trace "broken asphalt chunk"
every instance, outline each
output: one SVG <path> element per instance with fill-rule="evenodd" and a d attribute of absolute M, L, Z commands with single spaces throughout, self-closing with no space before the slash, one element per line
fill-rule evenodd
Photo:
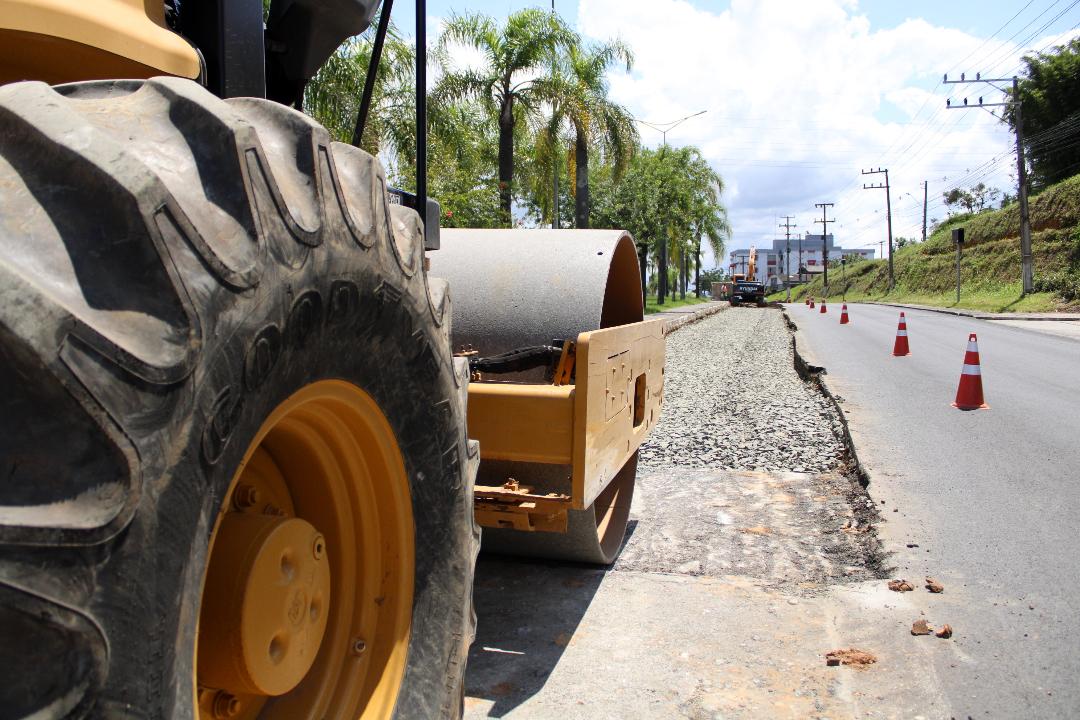
<path fill-rule="evenodd" d="M 857 667 L 863 667 L 877 662 L 877 658 L 871 653 L 854 648 L 829 651 L 825 656 L 827 666 L 849 665 Z"/>

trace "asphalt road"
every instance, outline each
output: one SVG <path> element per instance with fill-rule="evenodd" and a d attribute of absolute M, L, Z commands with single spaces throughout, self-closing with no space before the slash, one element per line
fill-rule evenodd
<path fill-rule="evenodd" d="M 879 529 L 896 576 L 916 581 L 917 592 L 909 595 L 932 624 L 951 623 L 955 641 L 932 646 L 933 679 L 954 717 L 1076 717 L 1080 704 L 1080 339 L 1038 330 L 1046 323 L 1030 323 L 1026 328 L 915 310 L 906 310 L 911 356 L 892 357 L 899 308 L 849 304 L 851 324 L 839 325 L 840 306 L 830 304 L 826 316 L 795 303 L 786 310 L 798 327 L 797 344 L 808 362 L 826 367 L 825 383 L 842 401 L 859 457 L 871 476 L 869 490 L 883 516 Z M 987 410 L 964 412 L 949 406 L 955 397 L 969 332 L 977 332 Z M 934 575 L 947 589 L 939 596 L 921 590 L 924 575 Z"/>

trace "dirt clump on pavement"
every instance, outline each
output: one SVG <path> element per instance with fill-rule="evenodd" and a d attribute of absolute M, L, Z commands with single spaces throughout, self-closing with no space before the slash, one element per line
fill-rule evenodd
<path fill-rule="evenodd" d="M 954 632 L 949 624 L 945 624 L 935 632 L 935 635 L 940 638 L 947 639 L 951 637 Z"/>
<path fill-rule="evenodd" d="M 860 668 L 876 663 L 878 659 L 874 655 L 868 652 L 854 648 L 843 649 L 831 651 L 826 654 L 826 665 L 831 666 L 848 665 Z"/>
<path fill-rule="evenodd" d="M 926 589 L 933 593 L 940 593 L 944 591 L 944 586 L 931 577 L 925 577 L 925 585 Z"/>
<path fill-rule="evenodd" d="M 912 584 L 906 580 L 902 579 L 895 579 L 888 582 L 888 589 L 895 592 L 910 592 L 915 590 Z"/>
<path fill-rule="evenodd" d="M 933 629 L 925 619 L 919 619 L 912 624 L 911 633 L 913 635 L 919 636 L 924 635 L 930 635 L 933 631 Z"/>

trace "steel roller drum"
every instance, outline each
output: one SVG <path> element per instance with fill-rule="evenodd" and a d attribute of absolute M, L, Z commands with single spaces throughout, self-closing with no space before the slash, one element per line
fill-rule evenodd
<path fill-rule="evenodd" d="M 455 312 L 452 339 L 455 347 L 470 343 L 484 357 L 522 347 L 549 344 L 554 338 L 575 339 L 580 332 L 641 321 L 643 314 L 639 269 L 635 244 L 627 232 L 614 230 L 478 230 L 442 229 L 440 250 L 430 254 L 434 273 L 448 280 Z"/>

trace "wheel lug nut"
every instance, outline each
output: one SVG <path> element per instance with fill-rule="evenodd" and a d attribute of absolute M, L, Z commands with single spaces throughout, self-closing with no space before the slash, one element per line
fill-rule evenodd
<path fill-rule="evenodd" d="M 358 638 L 354 640 L 352 647 L 353 653 L 356 655 L 361 655 L 365 651 L 366 647 L 366 642 L 362 638 Z"/>
<path fill-rule="evenodd" d="M 238 714 L 240 710 L 240 702 L 235 696 L 226 691 L 218 691 L 215 695 L 212 706 L 212 712 L 215 718 L 231 718 Z"/>
<path fill-rule="evenodd" d="M 237 510 L 241 510 L 252 507 L 258 503 L 260 499 L 260 494 L 258 488 L 252 485 L 246 484 L 241 484 L 235 490 L 233 494 L 233 503 Z"/>
<path fill-rule="evenodd" d="M 324 538 L 321 534 L 317 534 L 313 542 L 312 547 L 313 557 L 317 560 L 321 560 L 325 552 L 325 542 Z"/>

